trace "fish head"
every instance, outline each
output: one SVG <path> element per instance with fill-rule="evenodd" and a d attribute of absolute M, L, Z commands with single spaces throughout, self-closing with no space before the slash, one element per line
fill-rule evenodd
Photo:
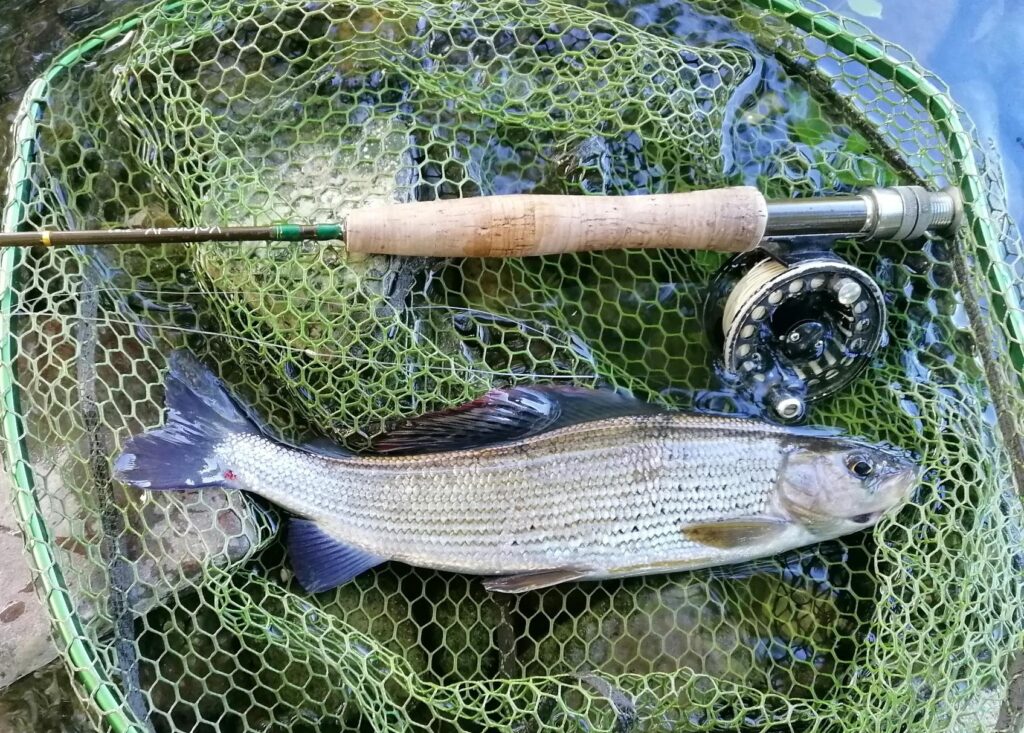
<path fill-rule="evenodd" d="M 780 509 L 792 519 L 801 523 L 816 535 L 834 537 L 845 535 L 873 525 L 883 516 L 903 505 L 920 482 L 921 468 L 906 451 L 846 438 L 800 436 L 786 446 L 776 486 Z"/>

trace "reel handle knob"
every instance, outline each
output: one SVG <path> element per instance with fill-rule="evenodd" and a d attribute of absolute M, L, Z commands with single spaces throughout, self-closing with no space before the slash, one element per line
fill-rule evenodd
<path fill-rule="evenodd" d="M 786 421 L 793 421 L 798 420 L 803 417 L 806 412 L 806 404 L 802 398 L 779 389 L 775 389 L 770 392 L 768 396 L 768 401 L 773 410 L 778 417 Z"/>

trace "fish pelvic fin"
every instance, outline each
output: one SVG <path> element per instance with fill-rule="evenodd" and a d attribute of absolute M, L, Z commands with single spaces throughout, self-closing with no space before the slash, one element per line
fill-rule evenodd
<path fill-rule="evenodd" d="M 681 531 L 687 539 L 719 550 L 730 550 L 773 539 L 786 530 L 791 525 L 787 520 L 770 517 L 759 517 L 755 516 L 715 522 L 687 524 L 681 527 Z"/>
<path fill-rule="evenodd" d="M 222 465 L 215 453 L 216 448 L 229 434 L 260 433 L 259 428 L 231 398 L 221 381 L 190 352 L 179 350 L 171 354 L 165 387 L 167 418 L 163 426 L 133 437 L 126 442 L 114 463 L 114 479 L 129 485 L 146 490 L 188 490 L 214 486 L 231 487 L 236 477 L 230 467 Z"/>
<path fill-rule="evenodd" d="M 484 581 L 483 585 L 488 591 L 506 593 L 519 593 L 546 588 L 563 583 L 585 579 L 593 571 L 583 568 L 558 568 L 551 570 L 492 578 Z"/>
<path fill-rule="evenodd" d="M 386 561 L 386 559 L 366 552 L 335 539 L 326 532 L 314 521 L 294 518 L 289 521 L 287 546 L 291 566 L 299 583 L 307 593 L 318 593 L 330 590 L 349 581 L 366 571 Z"/>

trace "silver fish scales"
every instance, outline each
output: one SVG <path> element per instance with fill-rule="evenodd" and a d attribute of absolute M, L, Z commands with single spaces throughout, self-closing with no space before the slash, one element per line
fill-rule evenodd
<path fill-rule="evenodd" d="M 419 566 L 493 577 L 486 582 L 493 591 L 520 591 L 572 580 L 589 580 L 708 567 L 762 557 L 863 529 L 903 502 L 916 481 L 917 467 L 900 452 L 855 440 L 744 419 L 671 412 L 606 391 L 535 387 L 491 392 L 468 406 L 418 419 L 377 441 L 378 454 L 359 455 L 284 444 L 256 428 L 232 403 L 214 377 L 190 361 L 169 382 L 170 419 L 165 427 L 130 440 L 116 466 L 120 479 L 145 489 L 224 486 L 256 493 L 306 520 L 291 523 L 289 546 L 299 582 L 313 591 L 331 587 L 380 562 L 391 560 Z"/>

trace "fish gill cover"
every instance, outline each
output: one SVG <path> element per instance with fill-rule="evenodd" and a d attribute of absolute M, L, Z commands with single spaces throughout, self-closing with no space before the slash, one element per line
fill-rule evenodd
<path fill-rule="evenodd" d="M 1020 504 L 1013 488 L 1020 450 L 1022 314 L 1009 285 L 1024 267 L 1018 236 L 1002 209 L 1000 181 L 968 134 L 946 140 L 934 115 L 835 38 L 827 14 L 809 35 L 776 3 L 716 0 L 633 2 L 191 2 L 156 5 L 98 49 L 55 68 L 18 124 L 29 142 L 15 161 L 5 229 L 322 222 L 374 203 L 517 193 L 624 195 L 750 183 L 775 198 L 901 183 L 952 184 L 984 192 L 968 204 L 968 229 L 960 240 L 844 245 L 840 253 L 878 281 L 890 311 L 887 346 L 851 388 L 811 408 L 810 421 L 915 448 L 928 472 L 912 504 L 873 530 L 733 572 L 698 572 L 558 587 L 513 598 L 489 595 L 474 578 L 386 564 L 325 595 L 307 597 L 288 574 L 273 507 L 222 490 L 155 496 L 126 491 L 110 478 L 111 460 L 129 437 L 161 423 L 167 355 L 179 347 L 192 349 L 280 435 L 299 439 L 313 429 L 357 450 L 399 419 L 463 403 L 492 388 L 538 383 L 615 387 L 668 407 L 728 409 L 728 389 L 704 334 L 699 308 L 719 255 L 676 251 L 605 252 L 518 260 L 404 260 L 346 254 L 343 245 L 268 243 L 6 252 L 9 397 L 7 433 L 21 500 L 38 497 L 37 570 L 53 588 L 65 583 L 73 615 L 60 619 L 65 654 L 96 717 L 104 706 L 94 687 L 106 680 L 117 693 L 106 714 L 147 720 L 156 731 L 379 730 L 939 730 L 973 723 L 979 699 L 1004 695 L 1009 660 L 1021 645 Z M 1001 240 L 1001 260 L 984 245 Z"/>

